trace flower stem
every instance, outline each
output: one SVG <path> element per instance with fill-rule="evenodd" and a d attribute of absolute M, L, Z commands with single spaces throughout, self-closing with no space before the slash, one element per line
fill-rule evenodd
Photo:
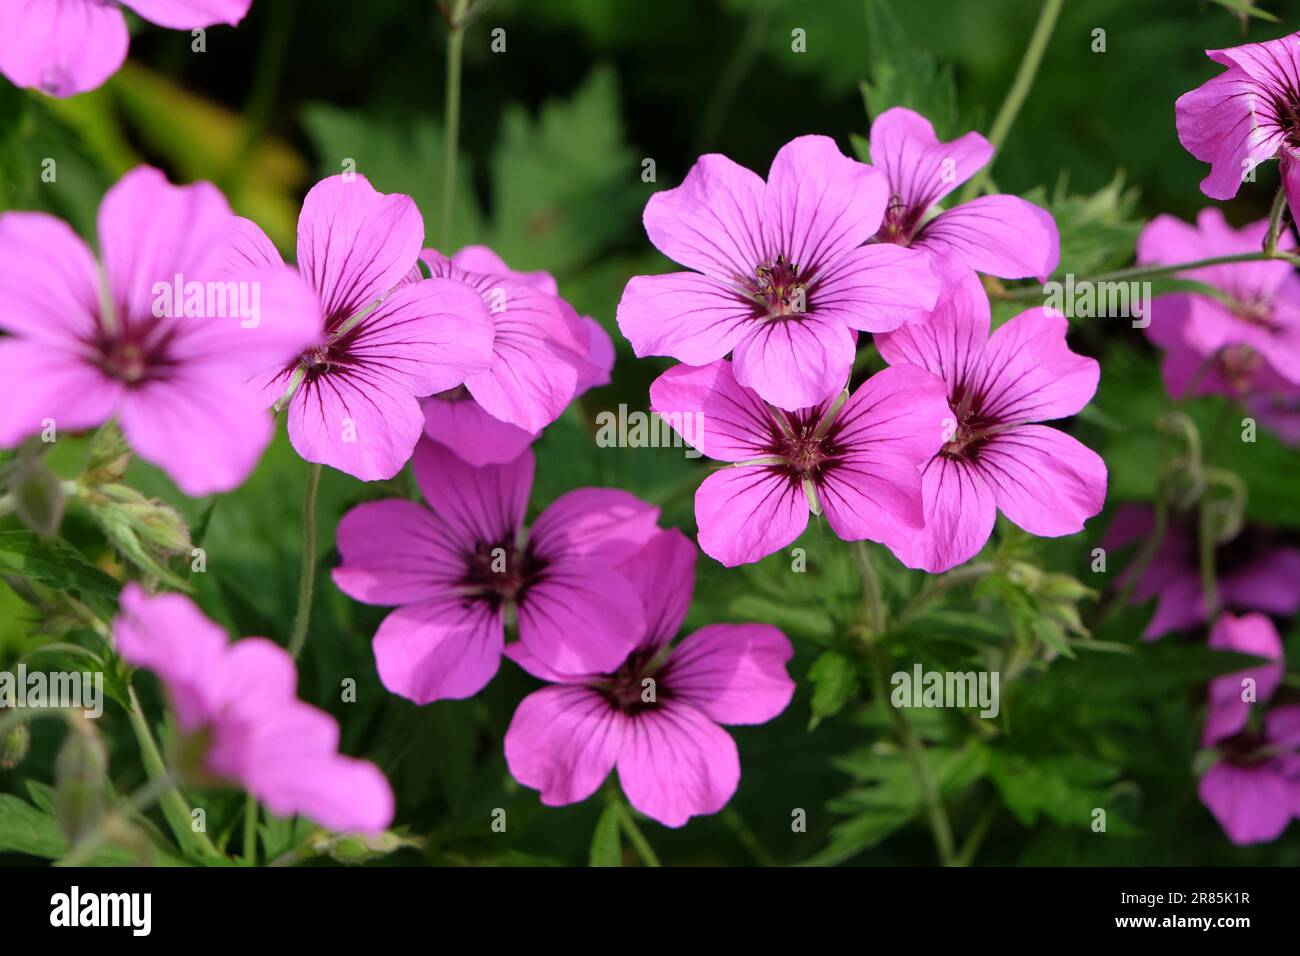
<path fill-rule="evenodd" d="M 113 824 L 118 819 L 127 820 L 144 811 L 161 797 L 174 783 L 169 775 L 155 779 L 151 779 L 134 793 L 125 804 L 110 811 L 99 823 L 93 831 L 71 847 L 68 854 L 54 864 L 61 867 L 72 867 L 84 865 L 106 843 Z"/>
<path fill-rule="evenodd" d="M 246 864 L 252 866 L 256 864 L 257 854 L 257 826 L 259 811 L 259 805 L 256 797 L 249 793 L 246 800 L 246 806 L 243 827 L 243 859 Z"/>
<path fill-rule="evenodd" d="M 440 242 L 440 250 L 445 254 L 451 254 L 448 246 L 450 241 L 456 183 L 461 85 L 462 57 L 464 34 L 464 18 L 470 0 L 455 0 L 447 17 L 448 35 L 445 94 L 444 158 Z"/>
<path fill-rule="evenodd" d="M 1207 495 L 1203 495 L 1199 511 L 1198 534 L 1198 548 L 1201 583 L 1206 620 L 1211 627 L 1219 611 L 1219 604 L 1215 564 L 1215 534 L 1212 518 L 1212 511 Z"/>
<path fill-rule="evenodd" d="M 994 149 L 994 157 L 967 185 L 963 191 L 961 201 L 968 201 L 978 195 L 989 176 L 990 169 L 1032 86 L 1062 6 L 1064 0 L 1047 0 L 1044 4 L 1015 78 L 991 126 L 988 139 Z"/>
<path fill-rule="evenodd" d="M 310 622 L 310 614 L 315 574 L 316 552 L 316 500 L 322 466 L 318 463 L 311 463 L 303 504 L 303 542 L 297 605 L 288 646 L 291 656 L 296 659 L 304 646 Z"/>
<path fill-rule="evenodd" d="M 1276 252 L 1282 229 L 1283 216 L 1287 208 L 1286 194 L 1284 188 L 1279 188 L 1274 198 L 1270 213 L 1268 230 L 1264 250 L 1266 254 L 1271 256 Z"/>
<path fill-rule="evenodd" d="M 191 810 L 170 778 L 161 754 L 150 730 L 134 688 L 128 686 L 128 716 L 139 745 L 144 766 L 149 779 L 160 786 L 162 792 L 159 800 L 164 816 L 183 850 L 204 857 L 217 858 L 221 856 L 204 832 L 194 830 L 191 824 L 192 819 Z"/>
<path fill-rule="evenodd" d="M 870 553 L 865 541 L 860 540 L 853 542 L 853 556 L 863 583 L 864 609 L 864 622 L 868 629 L 869 638 L 875 639 L 884 633 L 886 624 L 886 610 L 883 601 L 878 577 L 875 572 Z"/>
<path fill-rule="evenodd" d="M 612 800 L 619 817 L 619 821 L 624 833 L 646 866 L 654 868 L 659 868 L 661 864 L 653 849 L 638 827 L 629 808 L 621 795 L 616 794 Z"/>
<path fill-rule="evenodd" d="M 1283 250 L 1276 249 L 1271 252 L 1265 250 L 1212 257 L 1169 265 L 1137 266 L 1089 277 L 1076 283 L 1088 282 L 1094 284 L 1113 281 L 1156 278 L 1174 275 L 1180 272 L 1219 265 L 1272 260 L 1283 260 L 1300 266 L 1300 257 Z M 1043 294 L 1041 286 L 1031 285 L 1001 292 L 998 297 L 1005 299 L 1031 298 Z"/>

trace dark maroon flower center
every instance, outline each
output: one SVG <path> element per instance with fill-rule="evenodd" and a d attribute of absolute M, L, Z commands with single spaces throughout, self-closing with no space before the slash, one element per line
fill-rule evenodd
<path fill-rule="evenodd" d="M 924 210 L 910 207 L 904 202 L 900 194 L 894 193 L 891 197 L 880 229 L 875 236 L 875 240 L 907 246 L 914 240 Z"/>
<path fill-rule="evenodd" d="M 1244 767 L 1258 766 L 1267 762 L 1275 755 L 1269 751 L 1271 742 L 1263 734 L 1253 731 L 1245 730 L 1218 743 L 1217 748 L 1225 761 L 1235 766 Z"/>
<path fill-rule="evenodd" d="M 798 265 L 787 260 L 783 254 L 778 254 L 775 259 L 756 267 L 754 276 L 744 280 L 745 293 L 755 306 L 755 317 L 762 319 L 781 319 L 804 314 L 810 310 L 811 275 L 808 270 L 801 271 Z"/>
<path fill-rule="evenodd" d="M 1258 299 L 1237 303 L 1233 314 L 1242 322 L 1273 332 L 1277 327 L 1274 316 L 1273 304 L 1269 300 Z"/>
<path fill-rule="evenodd" d="M 764 452 L 782 462 L 771 466 L 795 484 L 802 484 L 806 479 L 816 483 L 838 464 L 841 450 L 837 437 L 840 430 L 836 422 L 824 425 L 818 409 L 807 409 L 792 413 L 786 413 L 773 409 L 770 413 L 773 417 L 769 424 L 769 440 Z"/>
<path fill-rule="evenodd" d="M 667 672 L 666 667 L 655 677 L 656 664 L 661 655 L 658 648 L 639 648 L 628 656 L 624 663 L 616 672 L 593 684 L 594 688 L 619 712 L 631 716 L 654 709 L 671 696 L 663 680 Z"/>
<path fill-rule="evenodd" d="M 978 460 L 980 451 L 987 443 L 999 423 L 981 413 L 973 397 L 957 394 L 949 401 L 953 419 L 947 423 L 950 433 L 939 453 L 947 458 L 964 460 L 973 462 Z"/>
<path fill-rule="evenodd" d="M 529 547 L 519 549 L 511 542 L 494 543 L 479 543 L 465 557 L 466 568 L 462 584 L 472 596 L 487 600 L 494 610 L 508 603 L 518 604 L 524 597 L 528 589 L 542 581 L 548 562 Z"/>
<path fill-rule="evenodd" d="M 130 324 L 124 328 L 112 331 L 102 329 L 91 344 L 97 366 L 107 375 L 131 387 L 165 378 L 174 364 L 168 355 L 172 334 L 154 322 Z"/>

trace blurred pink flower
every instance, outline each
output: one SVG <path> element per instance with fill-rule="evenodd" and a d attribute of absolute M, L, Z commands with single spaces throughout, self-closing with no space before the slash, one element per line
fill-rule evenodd
<path fill-rule="evenodd" d="M 978 278 L 970 269 L 953 267 L 951 261 L 943 268 L 951 275 L 943 297 L 929 320 L 875 338 L 882 357 L 895 368 L 914 364 L 941 376 L 947 385 L 946 440 L 923 468 L 925 530 L 918 534 L 899 527 L 897 540 L 887 542 L 906 565 L 941 573 L 973 557 L 989 539 L 999 509 L 1016 525 L 1035 536 L 1054 537 L 1076 533 L 1103 507 L 1107 480 L 1106 465 L 1097 454 L 1064 432 L 1036 423 L 1074 415 L 1092 399 L 1100 375 L 1097 361 L 1071 352 L 1066 342 L 1067 321 L 1037 308 L 1021 313 L 990 334 L 990 307 Z"/>
<path fill-rule="evenodd" d="M 888 199 L 888 184 L 877 170 L 844 156 L 828 136 L 800 136 L 776 153 L 767 181 L 719 154 L 702 155 L 679 187 L 654 194 L 645 207 L 644 222 L 649 239 L 664 255 L 694 271 L 631 278 L 617 310 L 618 325 L 639 356 L 667 355 L 693 366 L 704 366 L 733 352 L 735 379 L 773 405 L 790 411 L 817 405 L 846 385 L 855 355 L 855 330 L 875 332 L 893 329 L 922 316 L 932 307 L 940 287 L 925 254 L 890 244 L 862 245 L 880 229 Z"/>
<path fill-rule="evenodd" d="M 1202 776 L 1198 789 L 1200 798 L 1233 842 L 1239 845 L 1272 841 L 1284 831 L 1292 817 L 1300 814 L 1300 706 L 1277 706 L 1251 726 L 1251 710 L 1269 699 L 1281 683 L 1283 672 L 1281 641 L 1270 619 L 1259 613 L 1236 618 L 1227 614 L 1220 617 L 1210 635 L 1210 647 L 1272 659 L 1276 664 L 1262 664 L 1211 681 L 1207 721 L 1203 733 L 1203 746 L 1216 748 L 1219 759 Z M 1247 699 L 1246 679 L 1253 681 L 1253 696 Z"/>
<path fill-rule="evenodd" d="M 1184 347 L 1203 360 L 1228 347 L 1241 346 L 1261 356 L 1277 375 L 1294 385 L 1300 385 L 1300 278 L 1291 264 L 1278 260 L 1223 264 L 1179 273 L 1181 277 L 1203 282 L 1221 291 L 1226 300 L 1195 293 L 1177 293 L 1155 298 L 1147 333 L 1154 343 L 1166 348 Z M 1200 211 L 1195 227 L 1168 215 L 1157 216 L 1143 231 L 1138 242 L 1138 264 L 1162 265 L 1261 250 L 1269 226 L 1265 219 L 1234 230 L 1216 207 Z M 1294 247 L 1292 236 L 1284 232 L 1278 245 L 1283 248 Z"/>
<path fill-rule="evenodd" d="M 942 423 L 948 412 L 942 381 L 923 369 L 904 367 L 884 370 L 868 379 L 846 401 L 838 398 L 791 414 L 764 402 L 756 392 L 739 385 L 727 360 L 700 367 L 680 365 L 666 371 L 650 386 L 651 407 L 691 445 L 710 458 L 732 464 L 707 476 L 696 493 L 695 505 L 700 547 L 727 567 L 756 561 L 792 543 L 806 528 L 810 509 L 824 513 L 832 531 L 845 540 L 891 541 L 904 529 L 915 536 L 923 525 L 920 468 L 942 445 Z"/>
<path fill-rule="evenodd" d="M 472 465 L 501 464 L 514 460 L 533 441 L 544 426 L 554 421 L 574 398 L 593 387 L 609 383 L 615 353 L 609 335 L 592 318 L 582 318 L 559 296 L 555 279 L 546 272 L 523 273 L 512 270 L 486 246 L 468 246 L 449 258 L 429 249 L 420 256 L 433 277 L 461 282 L 481 296 L 495 328 L 491 364 L 485 369 L 467 376 L 464 385 L 424 400 L 425 434 L 448 447 Z"/>
<path fill-rule="evenodd" d="M 126 18 L 116 2 L 105 0 L 0 0 L 0 70 L 15 86 L 33 88 L 54 96 L 65 97 L 97 88 L 119 69 L 127 56 L 129 38 Z M 163 27 L 185 31 L 222 23 L 236 26 L 246 14 L 253 0 L 119 0 L 144 19 Z"/>
<path fill-rule="evenodd" d="M 181 733 L 187 737 L 206 735 L 203 769 L 221 780 L 243 786 L 274 813 L 285 818 L 299 813 L 334 831 L 382 832 L 393 821 L 394 799 L 386 779 L 374 764 L 338 754 L 339 730 L 334 718 L 296 698 L 297 671 L 288 652 L 264 638 L 247 638 L 230 644 L 225 633 L 199 610 L 189 598 L 174 593 L 148 597 L 138 584 L 128 583 L 121 594 L 121 613 L 114 623 L 114 641 L 123 660 L 152 671 L 161 679 Z"/>
<path fill-rule="evenodd" d="M 425 425 L 419 398 L 455 388 L 473 374 L 487 368 L 492 356 L 493 323 L 480 296 L 465 283 L 443 278 L 411 280 L 423 239 L 423 222 L 413 201 L 405 195 L 378 193 L 362 175 L 334 176 L 318 182 L 305 197 L 298 224 L 298 270 L 309 293 L 301 318 L 315 323 L 316 341 L 296 361 L 268 375 L 262 394 L 268 406 L 294 387 L 286 416 L 292 446 L 308 461 L 325 464 L 367 481 L 393 477 L 408 461 Z M 274 246 L 254 223 L 242 219 L 241 244 L 228 263 L 229 274 L 283 262 Z"/>
<path fill-rule="evenodd" d="M 1233 197 L 1258 163 L 1279 156 L 1283 183 L 1292 213 L 1300 209 L 1300 155 L 1295 144 L 1300 140 L 1300 33 L 1280 38 L 1226 49 L 1205 51 L 1208 58 L 1228 69 L 1199 87 L 1180 96 L 1174 105 L 1177 130 L 1182 145 L 1197 159 L 1212 165 L 1200 187 L 1205 195 L 1222 201 Z"/>
<path fill-rule="evenodd" d="M 505 735 L 505 753 L 510 772 L 520 783 L 540 791 L 542 804 L 557 806 L 580 802 L 592 794 L 616 766 L 621 785 L 633 808 L 669 827 L 680 827 L 691 817 L 716 813 L 732 798 L 741 774 L 736 744 L 718 724 L 763 724 L 786 709 L 795 688 L 785 668 L 794 651 L 781 631 L 768 624 L 714 624 L 701 628 L 670 648 L 687 614 L 694 585 L 695 548 L 679 530 L 663 531 L 622 566 L 644 602 L 648 624 L 644 639 L 616 666 L 597 673 L 567 673 L 518 643 L 505 652 L 529 673 L 554 685 L 530 694 L 520 704 Z"/>
<path fill-rule="evenodd" d="M 1044 282 L 1059 263 L 1059 233 L 1052 215 L 1040 207 L 1013 195 L 986 195 L 931 215 L 937 204 L 986 165 L 995 153 L 990 142 L 974 131 L 948 143 L 939 141 L 929 120 L 907 108 L 895 107 L 880 113 L 870 130 L 871 164 L 886 175 L 891 192 L 883 223 L 874 240 L 929 250 L 940 255 L 957 257 L 972 269 L 1008 279 L 1034 277 Z"/>
<path fill-rule="evenodd" d="M 1220 604 L 1238 611 L 1260 611 L 1287 616 L 1300 609 L 1300 548 L 1279 544 L 1271 532 L 1249 525 L 1233 539 L 1218 545 L 1214 555 Z M 1207 620 L 1199 564 L 1197 515 L 1171 515 L 1163 539 L 1134 589 L 1132 600 L 1136 605 L 1157 597 L 1157 609 L 1142 635 L 1153 640 L 1173 630 L 1189 629 Z M 1149 505 L 1124 502 L 1119 508 L 1101 544 L 1107 550 L 1119 549 L 1135 541 L 1146 541 L 1155 532 L 1155 510 Z M 1127 586 L 1136 568 L 1128 568 L 1118 580 L 1119 587 Z"/>
<path fill-rule="evenodd" d="M 472 696 L 490 681 L 500 664 L 507 610 L 517 616 L 520 643 L 532 653 L 568 670 L 587 672 L 614 668 L 641 639 L 645 626 L 638 595 L 614 566 L 655 535 L 658 509 L 619 489 L 581 488 L 559 497 L 538 516 L 525 536 L 523 526 L 535 466 L 531 449 L 509 464 L 473 468 L 447 448 L 424 439 L 414 452 L 414 474 L 429 507 L 394 499 L 359 504 L 342 518 L 336 535 L 343 563 L 333 571 L 334 581 L 343 592 L 364 603 L 399 606 L 381 624 L 373 640 L 379 675 L 387 689 L 419 703 Z"/>
<path fill-rule="evenodd" d="M 179 276 L 186 285 L 213 280 L 235 234 L 237 222 L 220 192 L 209 183 L 173 187 L 158 170 L 138 166 L 105 194 L 97 219 L 103 271 L 84 242 L 63 222 L 43 213 L 15 212 L 0 215 L 0 327 L 11 336 L 0 340 L 0 380 L 6 383 L 6 398 L 0 405 L 0 446 L 10 447 L 52 424 L 59 431 L 85 430 L 117 417 L 134 452 L 163 469 L 186 494 L 195 496 L 233 489 L 247 477 L 272 435 L 272 421 L 255 390 L 241 384 L 260 369 L 287 360 L 313 339 L 313 328 L 301 317 L 305 299 L 294 276 L 284 268 L 251 269 L 244 278 L 259 292 L 261 319 L 250 327 L 227 299 L 227 315 L 186 314 L 189 303 L 162 303 L 156 285 L 170 291 Z"/>

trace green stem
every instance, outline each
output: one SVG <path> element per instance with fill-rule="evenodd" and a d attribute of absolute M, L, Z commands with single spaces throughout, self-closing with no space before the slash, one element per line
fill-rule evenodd
<path fill-rule="evenodd" d="M 441 251 L 449 255 L 457 169 L 462 60 L 464 33 L 464 18 L 469 0 L 455 0 L 447 20 L 448 30 L 445 100 L 445 139 L 440 240 Z"/>
<path fill-rule="evenodd" d="M 316 501 L 322 466 L 318 463 L 311 463 L 303 504 L 303 520 L 302 553 L 297 605 L 288 646 L 291 656 L 297 659 L 304 645 L 310 622 L 310 615 L 315 575 L 316 553 Z"/>
<path fill-rule="evenodd" d="M 864 609 L 864 621 L 868 629 L 868 637 L 872 640 L 885 632 L 887 613 L 883 601 L 878 577 L 875 572 L 870 552 L 865 541 L 853 541 L 853 556 L 863 583 Z"/>
<path fill-rule="evenodd" d="M 953 587 L 971 581 L 975 581 L 994 571 L 996 566 L 991 562 L 975 562 L 947 572 L 934 579 L 909 602 L 896 617 L 896 625 L 901 627 L 913 620 L 934 599 Z"/>
<path fill-rule="evenodd" d="M 1199 515 L 1199 559 L 1202 590 L 1207 622 L 1212 625 L 1218 613 L 1218 596 L 1214 557 L 1215 541 L 1211 518 L 1212 513 L 1207 502 L 1203 500 Z"/>
<path fill-rule="evenodd" d="M 1178 273 L 1211 266 L 1258 261 L 1281 260 L 1300 266 L 1300 257 L 1283 250 L 1275 250 L 1271 252 L 1265 250 L 1212 257 L 1169 265 L 1137 266 L 1089 277 L 1076 283 L 1088 282 L 1093 284 L 1115 281 L 1155 278 L 1174 275 Z M 999 297 L 1005 299 L 1030 298 L 1043 295 L 1041 286 L 1031 285 L 1002 292 Z"/>
<path fill-rule="evenodd" d="M 243 135 L 224 182 L 224 191 L 236 202 L 250 171 L 252 159 L 258 143 L 267 128 L 282 74 L 285 52 L 296 21 L 294 7 L 295 0 L 278 0 L 269 6 L 269 19 L 260 47 L 250 95 L 244 111 L 245 118 Z"/>
<path fill-rule="evenodd" d="M 259 805 L 255 796 L 249 792 L 247 796 L 243 830 L 243 859 L 246 864 L 251 866 L 256 864 L 257 856 L 257 826 L 259 811 Z"/>
<path fill-rule="evenodd" d="M 1274 198 L 1269 219 L 1269 227 L 1264 248 L 1264 252 L 1268 255 L 1273 255 L 1276 251 L 1282 228 L 1282 220 L 1287 207 L 1286 195 L 1284 188 L 1279 188 Z"/>
<path fill-rule="evenodd" d="M 163 787 L 162 781 L 168 781 L 160 796 L 160 803 L 164 816 L 183 850 L 191 854 L 215 858 L 222 856 L 212 844 L 205 833 L 193 831 L 191 810 L 170 778 L 161 754 L 154 740 L 134 688 L 128 686 L 128 716 L 139 745 L 144 766 L 149 779 Z"/>
<path fill-rule="evenodd" d="M 620 824 L 624 833 L 646 866 L 656 868 L 661 866 L 659 859 L 637 825 L 628 806 L 620 795 L 615 795 L 613 804 L 617 809 Z"/>
<path fill-rule="evenodd" d="M 968 866 L 973 862 L 975 856 L 999 810 L 999 804 L 997 800 L 992 800 L 981 814 L 974 826 L 968 834 L 966 840 L 956 858 L 955 865 L 963 867 Z"/>
<path fill-rule="evenodd" d="M 53 865 L 63 867 L 83 866 L 108 840 L 112 826 L 117 819 L 128 820 L 142 812 L 154 803 L 170 788 L 175 785 L 169 775 L 148 782 L 134 793 L 125 804 L 109 811 L 92 832 L 72 846 L 69 853 Z"/>
<path fill-rule="evenodd" d="M 1001 147 L 1030 91 L 1063 4 L 1063 0 L 1046 0 L 1043 6 L 1016 76 L 991 126 L 988 139 L 994 149 L 994 158 L 966 185 L 960 201 L 968 201 L 978 195 L 988 178 L 992 166 Z"/>

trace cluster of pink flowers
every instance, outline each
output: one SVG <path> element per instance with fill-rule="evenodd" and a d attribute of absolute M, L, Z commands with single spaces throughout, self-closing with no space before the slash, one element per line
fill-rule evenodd
<path fill-rule="evenodd" d="M 663 253 L 695 271 L 632 278 L 619 305 L 618 322 L 639 355 L 666 355 L 683 361 L 651 386 L 651 406 L 704 455 L 730 465 L 706 478 L 695 497 L 700 547 L 727 566 L 753 562 L 790 544 L 804 531 L 811 510 L 844 539 L 880 541 L 909 566 L 939 572 L 971 559 L 988 541 L 997 511 L 1037 536 L 1077 533 L 1105 502 L 1106 470 L 1101 458 L 1070 436 L 1038 423 L 1074 415 L 1091 399 L 1098 381 L 1098 363 L 1068 350 L 1065 321 L 1032 308 L 990 334 L 990 306 L 976 270 L 1004 277 L 1048 276 L 1058 263 L 1059 238 L 1049 213 L 1015 196 L 987 196 L 934 214 L 937 203 L 990 160 L 993 148 L 977 133 L 940 143 L 928 121 L 907 109 L 892 109 L 878 116 L 871 129 L 871 165 L 849 159 L 827 137 L 800 137 L 779 150 L 766 181 L 722 156 L 703 156 L 679 187 L 654 195 L 644 211 L 647 234 Z M 871 332 L 889 367 L 847 394 L 859 332 Z"/>
<path fill-rule="evenodd" d="M 1121 579 L 1137 603 L 1157 598 L 1156 610 L 1143 635 L 1149 639 L 1206 623 L 1210 647 L 1252 655 L 1270 661 L 1211 681 L 1202 745 L 1212 751 L 1212 764 L 1200 779 L 1199 796 L 1233 842 L 1247 844 L 1275 840 L 1300 811 L 1300 707 L 1287 703 L 1264 709 L 1283 681 L 1283 643 L 1267 614 L 1292 615 L 1300 606 L 1300 548 L 1280 543 L 1270 531 L 1249 524 L 1212 550 L 1220 610 L 1212 621 L 1203 586 L 1198 515 L 1171 508 L 1164 534 L 1145 569 L 1131 567 Z M 1213 262 L 1296 246 L 1288 228 L 1269 234 L 1282 220 L 1264 220 L 1233 229 L 1218 208 L 1206 208 L 1192 225 L 1163 214 L 1152 221 L 1138 239 L 1138 263 L 1147 266 L 1211 262 L 1177 273 L 1210 289 L 1162 295 L 1152 303 L 1146 335 L 1163 351 L 1162 370 L 1167 392 L 1176 399 L 1214 394 L 1234 399 L 1286 441 L 1300 443 L 1300 282 L 1291 263 L 1280 258 Z M 1175 110 L 1179 139 L 1193 156 L 1212 165 L 1200 188 L 1210 199 L 1232 199 L 1261 162 L 1278 157 L 1284 194 L 1293 216 L 1300 210 L 1300 118 L 1300 33 L 1270 41 L 1206 53 L 1226 71 L 1177 99 Z M 1156 530 L 1155 510 L 1144 505 L 1122 505 L 1102 546 L 1114 547 L 1149 538 Z"/>

